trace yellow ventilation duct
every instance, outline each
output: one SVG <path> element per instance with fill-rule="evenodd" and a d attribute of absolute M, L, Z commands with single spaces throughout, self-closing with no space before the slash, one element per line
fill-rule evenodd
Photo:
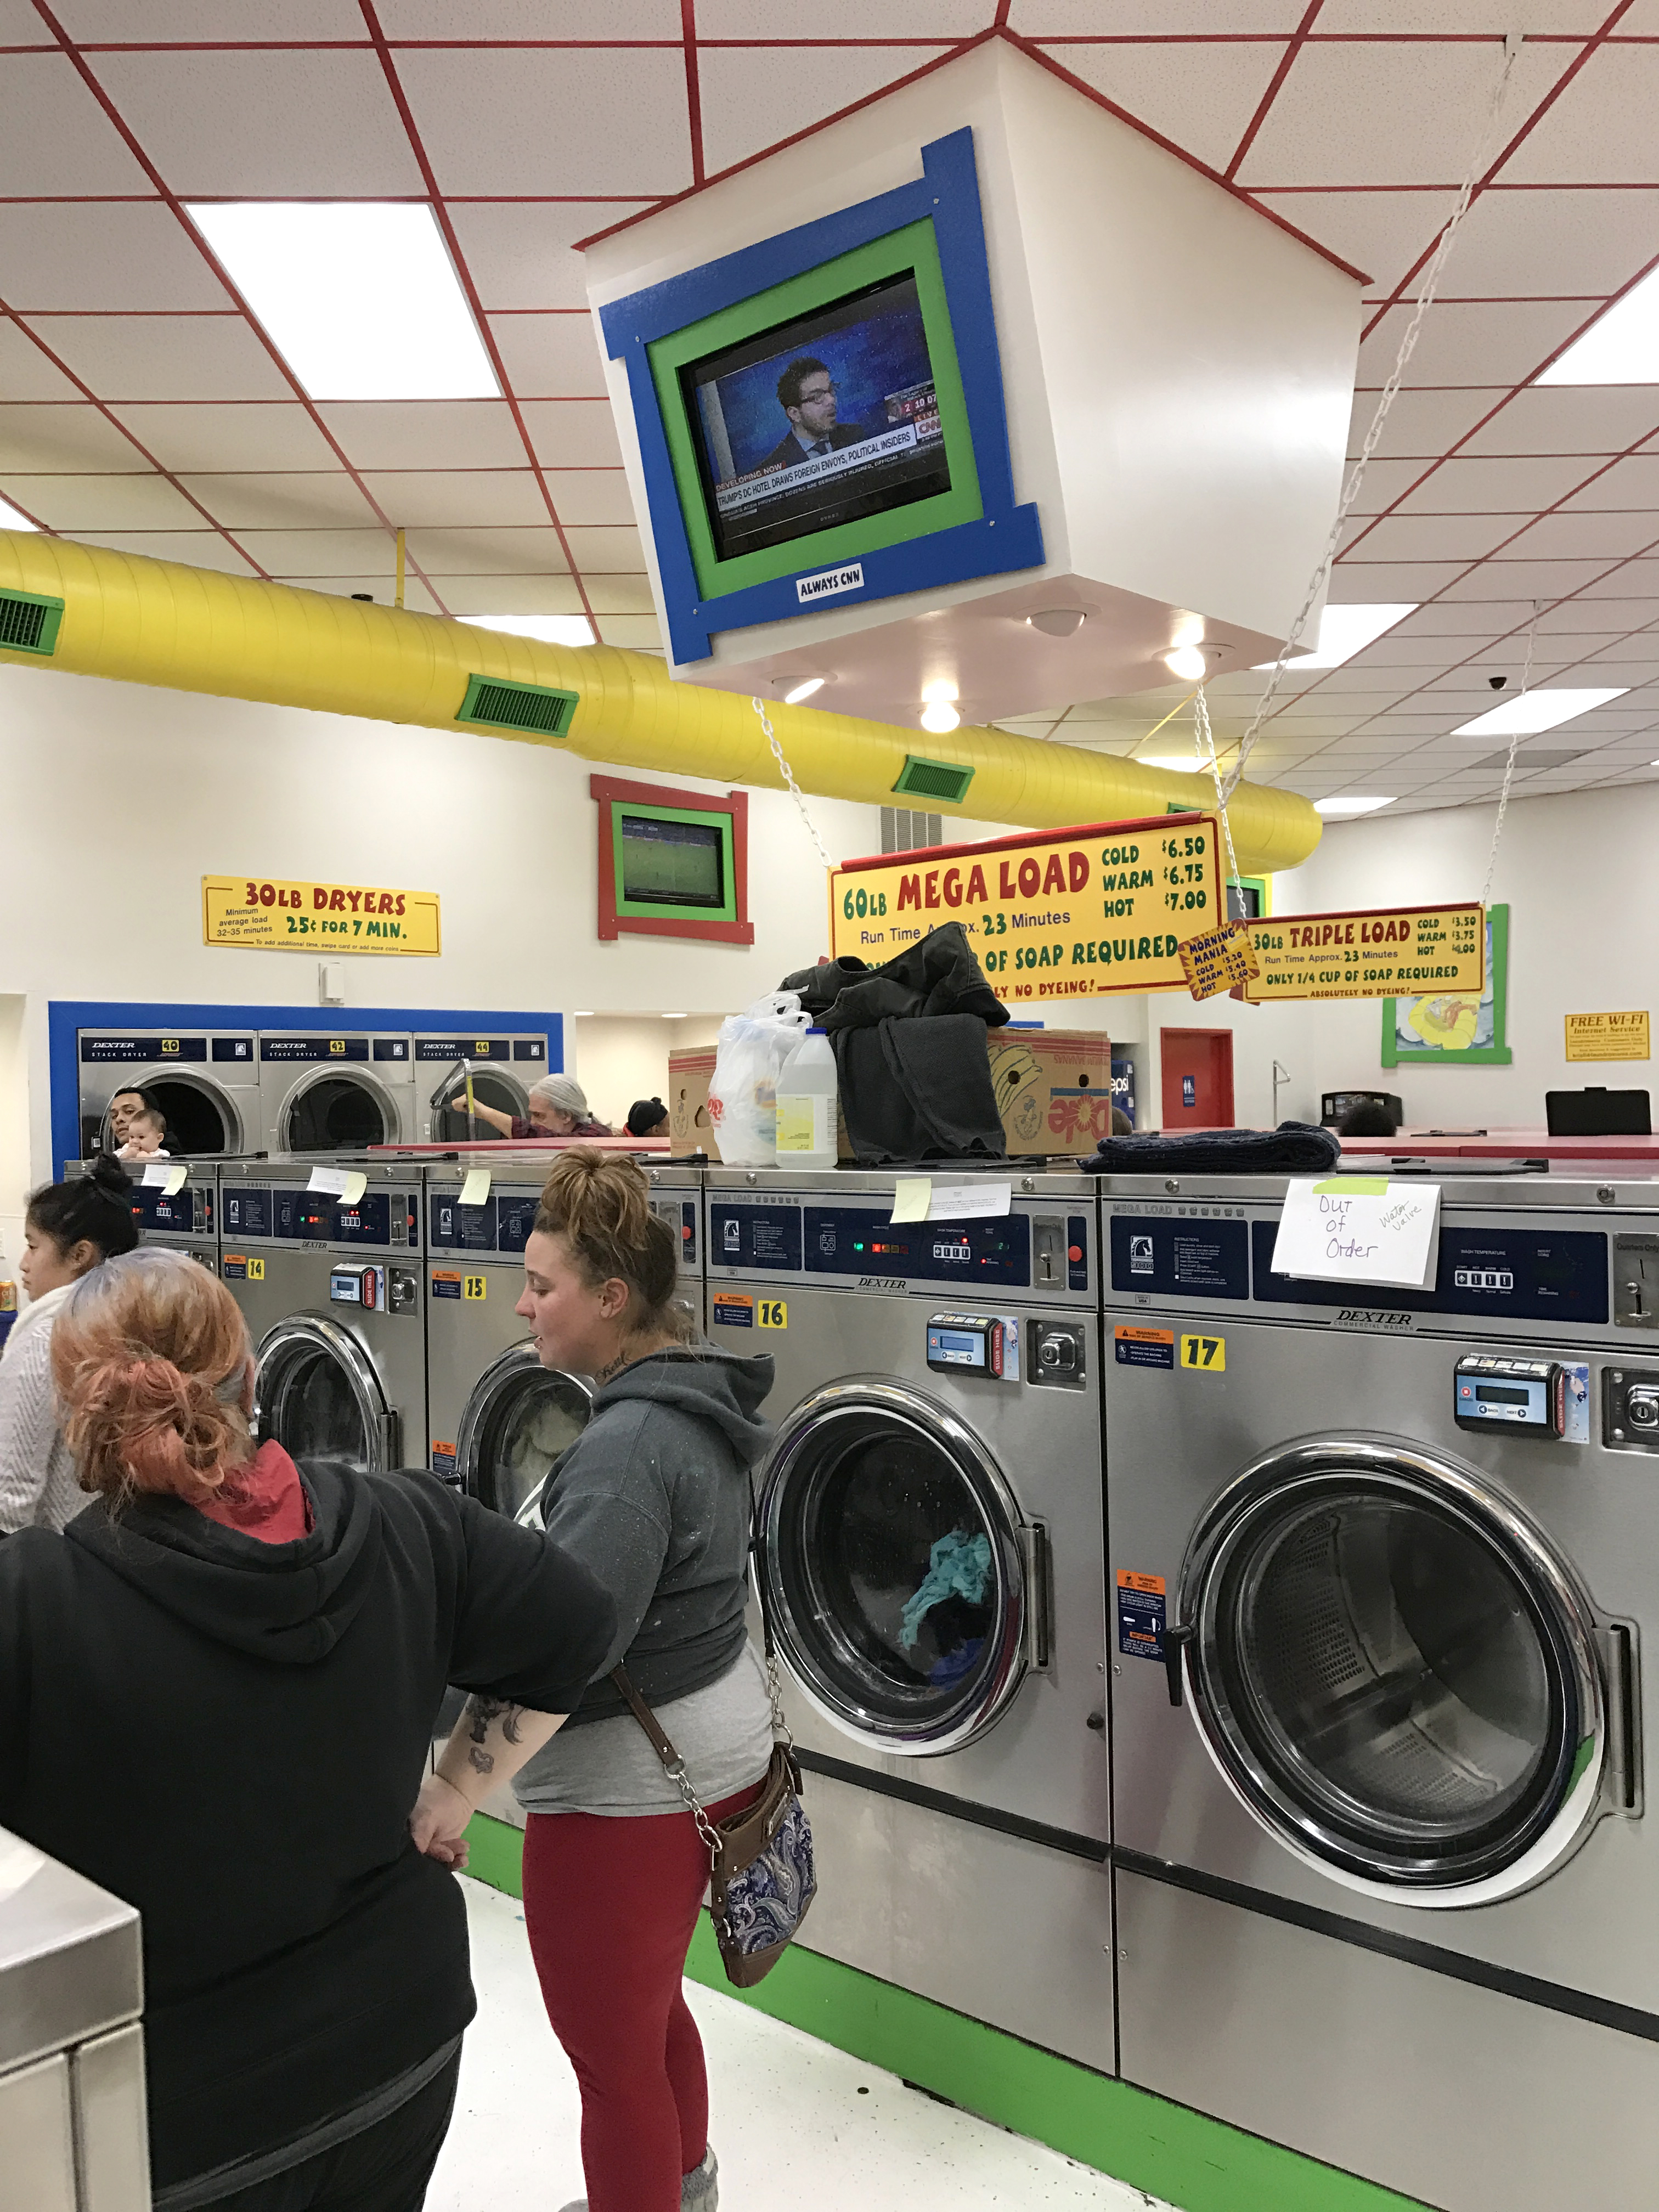
<path fill-rule="evenodd" d="M 674 682 L 654 656 L 608 647 L 566 648 L 412 612 L 27 533 L 0 532 L 0 660 L 285 706 L 548 743 L 593 761 L 750 786 L 776 787 L 779 774 L 748 697 Z M 1210 780 L 988 728 L 963 726 L 942 738 L 868 720 L 774 704 L 769 717 L 799 784 L 809 793 L 868 803 L 898 802 L 983 820 L 1042 829 L 1212 805 Z M 1273 787 L 1243 784 L 1229 805 L 1239 866 L 1250 873 L 1296 866 L 1319 842 L 1321 821 L 1305 799 Z"/>

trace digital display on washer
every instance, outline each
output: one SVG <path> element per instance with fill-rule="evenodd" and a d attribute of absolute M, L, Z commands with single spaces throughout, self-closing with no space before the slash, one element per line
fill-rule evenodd
<path fill-rule="evenodd" d="M 799 1205 L 738 1206 L 715 1200 L 710 1206 L 709 1256 L 712 1264 L 736 1268 L 799 1271 L 802 1264 L 802 1212 Z"/>
<path fill-rule="evenodd" d="M 224 1228 L 237 1237 L 272 1236 L 272 1192 L 268 1188 L 249 1187 L 245 1188 L 226 1188 L 222 1194 L 222 1221 Z"/>
<path fill-rule="evenodd" d="M 1257 1221 L 1253 1231 L 1254 1292 L 1257 1301 L 1346 1306 L 1586 1324 L 1605 1323 L 1608 1318 L 1608 1238 L 1596 1232 L 1444 1226 L 1440 1232 L 1437 1289 L 1432 1292 L 1304 1280 L 1272 1273 L 1271 1262 L 1278 1224 Z"/>
<path fill-rule="evenodd" d="M 456 1193 L 433 1193 L 430 1201 L 429 1243 L 432 1249 L 494 1251 L 496 1248 L 496 1200 L 492 1197 L 478 1206 L 462 1206 Z"/>
<path fill-rule="evenodd" d="M 957 1224 L 944 1222 L 892 1224 L 886 1211 L 809 1206 L 805 1210 L 805 1267 L 817 1273 L 1027 1287 L 1030 1281 L 1030 1224 L 1023 1213 Z"/>
<path fill-rule="evenodd" d="M 387 1245 L 391 1243 L 390 1196 L 384 1193 L 367 1194 L 351 1206 L 325 1194 L 301 1191 L 294 1193 L 295 1228 L 290 1232 L 306 1241 Z"/>
<path fill-rule="evenodd" d="M 198 1197 L 206 1200 L 208 1194 L 188 1188 L 171 1195 L 160 1187 L 137 1185 L 131 1193 L 131 1213 L 141 1231 L 174 1234 L 197 1234 L 196 1208 Z M 206 1218 L 200 1226 L 204 1231 L 211 1227 L 210 1200 L 203 1206 Z"/>

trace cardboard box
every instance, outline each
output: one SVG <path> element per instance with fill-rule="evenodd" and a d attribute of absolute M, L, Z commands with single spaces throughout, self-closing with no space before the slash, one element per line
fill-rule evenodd
<path fill-rule="evenodd" d="M 1099 1139 L 1111 1133 L 1111 1046 L 1103 1031 L 1004 1029 L 986 1031 L 993 1085 L 1010 1158 L 1045 1155 L 1085 1157 L 1095 1152 Z M 670 1052 L 670 1133 L 676 1156 L 702 1146 L 716 1161 L 720 1156 L 707 1107 L 715 1061 L 714 1048 Z M 840 1150 L 843 1161 L 853 1158 L 842 1124 Z"/>

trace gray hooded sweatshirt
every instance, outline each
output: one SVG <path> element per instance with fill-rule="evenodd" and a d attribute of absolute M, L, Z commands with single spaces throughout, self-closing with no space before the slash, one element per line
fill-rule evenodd
<path fill-rule="evenodd" d="M 748 1644 L 745 1621 L 752 1496 L 750 1473 L 772 1437 L 759 1412 L 775 1379 L 770 1356 L 741 1357 L 704 1344 L 653 1355 L 629 1366 L 597 1393 L 588 1427 L 555 1465 L 549 1480 L 544 1527 L 561 1551 L 587 1568 L 615 1601 L 617 1626 L 602 1668 L 562 1731 L 519 1773 L 514 1790 L 526 1811 L 656 1814 L 683 1806 L 638 1724 L 606 1675 L 620 1661 L 679 1749 L 704 1803 L 715 1802 L 761 1778 L 771 1752 L 771 1723 L 763 1669 Z"/>

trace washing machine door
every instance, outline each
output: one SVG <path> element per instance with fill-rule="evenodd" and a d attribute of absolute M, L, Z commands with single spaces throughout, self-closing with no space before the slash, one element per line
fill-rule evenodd
<path fill-rule="evenodd" d="M 276 1149 L 295 1153 L 360 1150 L 404 1141 L 400 1115 L 390 1094 L 374 1075 L 359 1067 L 324 1065 L 303 1074 L 285 1096 L 277 1116 Z"/>
<path fill-rule="evenodd" d="M 283 1319 L 269 1331 L 257 1349 L 255 1382 L 255 1429 L 259 1440 L 276 1439 L 295 1460 L 308 1456 L 341 1456 L 355 1462 L 370 1472 L 384 1472 L 400 1465 L 401 1444 L 398 1416 L 389 1406 L 373 1362 L 351 1332 L 326 1314 L 300 1313 Z"/>
<path fill-rule="evenodd" d="M 1182 1573 L 1180 1607 L 1189 1702 L 1206 1747 L 1234 1793 L 1260 1823 L 1300 1858 L 1349 1887 L 1399 1903 L 1430 1907 L 1470 1906 L 1511 1894 L 1541 1880 L 1581 1839 L 1596 1811 L 1609 1750 L 1606 1685 L 1593 1615 L 1571 1571 L 1533 1521 L 1474 1472 L 1412 1443 L 1316 1438 L 1267 1453 L 1222 1491 L 1198 1524 Z"/>
<path fill-rule="evenodd" d="M 839 1729 L 887 1753 L 926 1756 L 958 1750 L 991 1729 L 1017 1693 L 1028 1663 L 1047 1662 L 1040 1530 L 1024 1525 L 1009 1483 L 980 1439 L 951 1409 L 898 1383 L 854 1378 L 820 1389 L 788 1415 L 761 1474 L 756 1557 L 780 1655 L 809 1698 Z"/>
<path fill-rule="evenodd" d="M 475 1386 L 462 1416 L 456 1440 L 456 1479 L 460 1487 L 496 1511 L 539 1528 L 541 1492 L 551 1466 L 587 1425 L 593 1393 L 589 1384 L 571 1374 L 542 1366 L 532 1342 L 526 1341 L 497 1358 Z"/>

